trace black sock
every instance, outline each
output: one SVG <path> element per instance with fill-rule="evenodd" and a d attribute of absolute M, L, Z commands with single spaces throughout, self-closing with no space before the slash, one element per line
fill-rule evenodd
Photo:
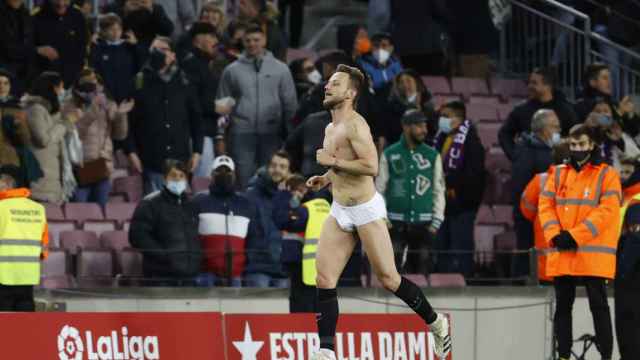
<path fill-rule="evenodd" d="M 317 323 L 320 342 L 320 348 L 327 349 L 334 351 L 335 347 L 334 343 L 339 311 L 338 307 L 337 292 L 336 288 L 330 289 L 322 289 L 318 288 L 318 306 Z"/>
<path fill-rule="evenodd" d="M 432 324 L 437 319 L 437 315 L 424 295 L 418 286 L 406 278 L 402 277 L 400 286 L 395 293 L 396 296 L 401 299 L 410 307 L 428 324 Z"/>

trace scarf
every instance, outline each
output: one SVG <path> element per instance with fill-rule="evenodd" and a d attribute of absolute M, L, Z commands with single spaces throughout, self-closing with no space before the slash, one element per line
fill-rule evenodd
<path fill-rule="evenodd" d="M 467 136 L 471 127 L 471 120 L 465 120 L 455 131 L 455 132 L 452 136 L 452 143 L 444 158 L 443 168 L 445 173 L 452 171 L 459 170 L 462 166 L 464 158 L 464 145 L 466 141 Z"/>

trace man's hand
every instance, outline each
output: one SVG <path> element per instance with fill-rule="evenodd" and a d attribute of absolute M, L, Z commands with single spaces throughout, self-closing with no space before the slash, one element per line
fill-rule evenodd
<path fill-rule="evenodd" d="M 147 10 L 151 12 L 153 11 L 153 1 L 151 0 L 140 0 L 140 4 L 142 8 Z"/>
<path fill-rule="evenodd" d="M 629 96 L 625 96 L 620 102 L 618 107 L 618 111 L 622 117 L 628 114 L 633 113 L 635 106 L 633 102 L 630 98 Z"/>
<path fill-rule="evenodd" d="M 119 107 L 118 105 L 117 112 L 120 114 L 126 114 L 132 111 L 135 105 L 135 101 L 133 99 L 129 99 L 120 103 Z"/>
<path fill-rule="evenodd" d="M 428 226 L 427 230 L 431 236 L 435 238 L 437 236 L 438 230 L 432 226 Z"/>
<path fill-rule="evenodd" d="M 306 186 L 315 192 L 319 191 L 329 185 L 330 181 L 326 175 L 322 175 L 324 176 L 314 176 L 309 179 L 306 184 Z"/>
<path fill-rule="evenodd" d="M 140 174 L 143 172 L 143 165 L 140 159 L 136 153 L 130 153 L 128 157 L 132 168 L 134 171 Z"/>
<path fill-rule="evenodd" d="M 200 154 L 198 153 L 193 153 L 190 160 L 190 169 L 191 173 L 193 173 L 199 164 L 200 160 Z"/>
<path fill-rule="evenodd" d="M 552 239 L 552 245 L 557 248 L 561 250 L 575 250 L 578 248 L 578 244 L 569 232 L 563 230 L 557 235 Z"/>
<path fill-rule="evenodd" d="M 50 46 L 41 46 L 36 49 L 38 54 L 43 57 L 47 58 L 50 61 L 54 61 L 58 59 L 59 59 L 59 55 L 58 51 L 54 48 Z"/>
<path fill-rule="evenodd" d="M 132 45 L 136 45 L 138 42 L 138 40 L 134 32 L 130 30 L 129 29 L 126 33 L 125 31 L 124 37 L 126 42 Z"/>
<path fill-rule="evenodd" d="M 318 149 L 316 155 L 316 159 L 318 163 L 319 164 L 323 166 L 331 167 L 336 165 L 337 161 L 337 160 L 334 156 L 330 154 L 324 149 Z"/>

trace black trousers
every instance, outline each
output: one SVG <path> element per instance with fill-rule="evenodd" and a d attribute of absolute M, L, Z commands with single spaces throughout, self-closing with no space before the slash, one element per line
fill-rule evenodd
<path fill-rule="evenodd" d="M 517 250 L 523 250 L 525 251 L 531 249 L 534 245 L 534 232 L 532 223 L 520 215 L 518 209 L 518 215 L 514 215 L 514 229 L 516 233 L 517 243 Z M 514 260 L 512 264 L 512 272 L 511 276 L 520 278 L 525 277 L 530 275 L 530 264 L 529 253 L 525 253 L 521 254 L 514 255 Z"/>
<path fill-rule="evenodd" d="M 620 350 L 621 360 L 629 360 L 638 358 L 640 355 L 640 263 L 638 263 L 632 271 L 626 274 L 624 278 L 616 278 L 615 283 L 615 323 L 619 352 Z"/>
<path fill-rule="evenodd" d="M 317 313 L 317 291 L 315 286 L 308 286 L 303 283 L 302 274 L 302 263 L 289 263 L 287 265 L 290 281 L 289 304 L 290 313 Z"/>
<path fill-rule="evenodd" d="M 0 285 L 0 311 L 7 312 L 35 312 L 35 306 L 33 294 L 33 286 L 29 285 L 25 286 L 12 286 Z"/>
<path fill-rule="evenodd" d="M 610 311 L 607 300 L 606 283 L 604 278 L 592 277 L 582 277 L 564 276 L 554 278 L 554 283 L 556 299 L 556 309 L 554 319 L 554 324 L 557 342 L 559 356 L 565 358 L 569 358 L 571 354 L 571 349 L 573 341 L 572 328 L 572 310 L 576 293 L 576 286 L 581 284 L 585 286 L 594 323 L 596 341 L 596 345 L 603 359 L 610 359 L 612 355 L 613 345 L 613 334 Z"/>
<path fill-rule="evenodd" d="M 399 222 L 393 222 L 390 231 L 395 258 L 396 266 L 400 273 L 413 273 L 428 275 L 433 270 L 433 260 L 429 253 L 432 248 L 432 244 L 433 240 L 431 235 L 427 230 L 427 224 L 411 224 Z M 404 257 L 405 248 L 407 249 L 406 258 L 406 262 Z"/>

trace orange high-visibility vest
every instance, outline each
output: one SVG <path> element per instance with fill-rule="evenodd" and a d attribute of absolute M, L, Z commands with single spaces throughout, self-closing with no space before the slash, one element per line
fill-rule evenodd
<path fill-rule="evenodd" d="M 548 244 L 545 240 L 542 228 L 538 214 L 538 206 L 540 194 L 544 188 L 548 177 L 548 173 L 540 173 L 535 176 L 528 184 L 523 193 L 521 198 L 520 207 L 521 212 L 525 218 L 533 223 L 534 233 L 534 245 L 537 251 L 538 273 L 538 279 L 542 281 L 550 281 L 553 279 L 546 275 L 546 253 L 548 248 Z"/>
<path fill-rule="evenodd" d="M 563 230 L 568 231 L 579 245 L 576 251 L 560 251 L 556 249 L 548 249 L 546 271 L 549 277 L 564 276 L 592 276 L 613 279 L 615 275 L 617 246 L 620 233 L 620 211 L 622 196 L 620 180 L 616 171 L 606 164 L 594 164 L 588 163 L 578 172 L 570 166 L 564 165 L 557 166 L 546 183 L 539 201 L 539 216 L 545 239 L 548 243 Z"/>

